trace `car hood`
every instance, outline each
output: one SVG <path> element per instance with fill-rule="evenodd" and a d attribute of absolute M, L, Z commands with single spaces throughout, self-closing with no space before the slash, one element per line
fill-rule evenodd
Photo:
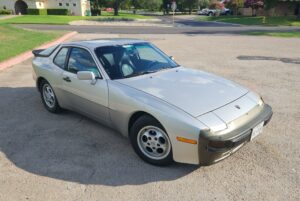
<path fill-rule="evenodd" d="M 180 67 L 171 69 L 151 74 L 145 75 L 124 79 L 116 80 L 121 83 L 159 98 L 183 110 L 193 116 L 196 117 L 221 107 L 237 99 L 246 94 L 249 91 L 235 83 L 212 74 L 201 71 Z"/>

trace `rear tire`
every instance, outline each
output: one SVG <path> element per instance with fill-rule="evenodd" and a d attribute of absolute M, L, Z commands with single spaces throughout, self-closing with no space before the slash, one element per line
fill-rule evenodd
<path fill-rule="evenodd" d="M 61 107 L 60 107 L 53 89 L 51 85 L 46 80 L 42 80 L 40 86 L 40 90 L 42 101 L 47 110 L 52 113 L 58 113 L 62 111 Z"/>
<path fill-rule="evenodd" d="M 155 165 L 160 166 L 164 166 L 172 164 L 173 160 L 172 149 L 171 142 L 165 130 L 161 124 L 157 120 L 152 117 L 148 115 L 143 115 L 135 121 L 130 130 L 129 137 L 134 150 L 140 158 L 149 163 Z"/>

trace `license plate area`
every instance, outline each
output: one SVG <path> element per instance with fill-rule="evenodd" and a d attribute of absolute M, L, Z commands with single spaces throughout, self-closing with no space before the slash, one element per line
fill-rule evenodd
<path fill-rule="evenodd" d="M 261 122 L 261 123 L 257 125 L 257 126 L 252 129 L 251 137 L 251 141 L 260 134 L 261 134 L 263 130 L 264 122 Z"/>

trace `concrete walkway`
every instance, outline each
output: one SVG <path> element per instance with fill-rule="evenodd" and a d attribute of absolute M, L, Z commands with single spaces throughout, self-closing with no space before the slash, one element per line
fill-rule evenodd
<path fill-rule="evenodd" d="M 13 18 L 18 17 L 18 15 L 0 15 L 0 20 L 10 19 Z"/>

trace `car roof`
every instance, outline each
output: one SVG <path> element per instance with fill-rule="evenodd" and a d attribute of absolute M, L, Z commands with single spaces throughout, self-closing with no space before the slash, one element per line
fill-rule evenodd
<path fill-rule="evenodd" d="M 133 39 L 119 38 L 116 38 L 112 39 L 99 39 L 93 40 L 77 41 L 62 43 L 62 45 L 82 46 L 86 47 L 90 49 L 94 49 L 99 47 L 106 46 L 122 45 L 129 44 L 145 42 L 147 42 L 148 41 L 137 39 Z"/>

